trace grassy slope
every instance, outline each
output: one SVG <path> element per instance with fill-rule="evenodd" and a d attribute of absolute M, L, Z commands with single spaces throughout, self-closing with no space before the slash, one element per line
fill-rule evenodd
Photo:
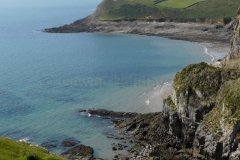
<path fill-rule="evenodd" d="M 177 0 L 167 0 L 165 1 L 164 1 L 160 3 L 158 3 L 158 6 L 172 8 L 181 8 L 179 9 L 187 8 L 189 6 L 196 4 L 196 3 L 204 1 L 205 0 L 179 0 L 181 1 Z"/>
<path fill-rule="evenodd" d="M 219 19 L 235 17 L 237 8 L 240 6 L 240 0 L 180 0 L 182 1 L 176 0 L 166 0 L 161 2 L 161 0 L 116 0 L 118 1 L 110 0 L 104 0 L 103 8 L 106 13 L 100 16 L 100 20 L 110 20 L 133 19 L 150 19 L 145 17 L 150 16 L 154 19 L 159 20 L 161 19 L 165 21 L 194 21 L 197 19 Z M 149 13 L 149 10 L 154 10 L 154 13 Z M 146 7 L 140 7 L 136 4 L 139 4 Z M 155 11 L 156 8 L 159 11 Z M 128 5 L 126 8 L 126 3 Z"/>
<path fill-rule="evenodd" d="M 64 160 L 64 159 L 51 154 L 47 151 L 39 147 L 34 146 L 30 146 L 30 144 L 22 142 L 18 142 L 8 139 L 4 138 L 0 138 L 0 160 Z"/>

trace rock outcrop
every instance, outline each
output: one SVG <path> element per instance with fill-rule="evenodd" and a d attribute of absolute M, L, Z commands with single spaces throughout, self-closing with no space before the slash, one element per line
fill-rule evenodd
<path fill-rule="evenodd" d="M 61 155 L 69 160 L 74 160 L 78 159 L 85 160 L 91 160 L 93 158 L 93 154 L 94 152 L 92 148 L 88 146 L 81 145 L 77 145 L 79 146 L 74 147 L 63 153 Z"/>
<path fill-rule="evenodd" d="M 234 28 L 234 34 L 231 40 L 231 44 L 230 53 L 224 58 L 223 65 L 226 68 L 236 68 L 240 69 L 240 7 L 238 10 L 238 16 L 236 22 L 236 24 Z"/>
<path fill-rule="evenodd" d="M 170 128 L 169 131 L 172 134 L 179 135 L 183 143 L 183 149 L 192 148 L 192 144 L 195 137 L 195 133 L 198 126 L 201 122 L 206 114 L 210 112 L 215 106 L 216 102 L 216 98 L 218 91 L 224 83 L 230 80 L 240 78 L 240 71 L 236 70 L 232 70 L 216 68 L 205 63 L 196 64 L 190 65 L 183 69 L 182 72 L 176 74 L 174 79 L 173 90 L 172 95 L 166 100 L 163 112 L 164 116 L 163 116 L 169 123 Z"/>
<path fill-rule="evenodd" d="M 238 79 L 229 81 L 223 84 L 220 89 L 216 98 L 216 105 L 212 111 L 207 114 L 204 118 L 202 122 L 197 129 L 194 144 L 195 154 L 197 153 L 203 155 L 208 159 L 233 159 L 236 155 L 240 156 L 237 150 L 238 146 L 240 143 L 240 84 L 240 78 Z"/>
<path fill-rule="evenodd" d="M 240 103 L 235 103 L 238 98 L 240 99 L 240 95 L 238 92 L 238 83 L 240 75 L 240 71 L 235 69 L 223 69 L 214 67 L 204 63 L 200 63 L 191 65 L 190 65 L 183 69 L 182 72 L 177 73 L 174 79 L 173 90 L 172 95 L 165 100 L 164 108 L 162 113 L 141 114 L 135 117 L 125 120 L 118 121 L 116 127 L 119 132 L 127 137 L 133 138 L 136 146 L 140 146 L 141 150 L 134 149 L 130 150 L 133 159 L 137 157 L 142 157 L 142 159 L 151 158 L 176 159 L 180 159 L 184 158 L 189 159 L 212 159 L 221 157 L 224 155 L 215 155 L 219 152 L 220 138 L 213 145 L 217 144 L 214 153 L 210 153 L 211 147 L 207 147 L 216 137 L 211 130 L 205 133 L 202 129 L 210 120 L 206 118 L 209 117 L 217 119 L 210 114 L 215 113 L 217 117 L 220 113 L 218 110 L 221 99 L 227 99 L 228 93 L 229 91 L 229 95 L 234 95 L 234 99 L 228 100 L 234 102 L 232 108 L 236 107 L 232 114 L 233 116 L 237 110 L 236 108 Z M 231 153 L 236 151 L 237 145 L 236 142 L 235 146 L 229 149 L 228 157 L 231 154 L 235 155 L 238 153 Z M 234 137 L 237 132 L 233 128 L 233 131 L 222 137 L 228 138 L 228 136 Z M 233 143 L 234 139 L 228 141 L 229 145 Z M 232 127 L 236 129 L 237 125 Z M 208 143 L 205 144 L 205 138 Z M 208 136 L 207 137 L 207 133 L 212 135 Z M 230 146 L 222 146 L 226 148 Z M 225 112 L 226 108 L 222 111 Z"/>

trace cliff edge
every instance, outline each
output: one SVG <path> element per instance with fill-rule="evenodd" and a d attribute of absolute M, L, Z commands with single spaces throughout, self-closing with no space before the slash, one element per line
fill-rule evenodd
<path fill-rule="evenodd" d="M 238 10 L 238 14 L 236 24 L 234 28 L 234 35 L 231 40 L 231 45 L 230 52 L 224 59 L 223 66 L 226 68 L 236 68 L 240 69 L 240 59 L 239 61 L 240 57 L 240 7 Z"/>

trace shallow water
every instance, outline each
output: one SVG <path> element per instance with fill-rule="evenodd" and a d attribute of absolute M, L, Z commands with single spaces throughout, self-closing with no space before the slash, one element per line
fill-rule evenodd
<path fill-rule="evenodd" d="M 85 0 L 79 1 L 75 0 L 52 2 L 54 1 L 35 1 L 25 0 L 20 2 L 16 0 L 9 1 L 3 0 L 0 4 L 0 22 L 1 26 L 0 35 L 0 70 L 1 74 L 0 81 L 0 135 L 16 139 L 28 138 L 30 142 L 37 144 L 55 140 L 59 143 L 64 139 L 71 137 L 78 139 L 83 144 L 92 146 L 95 151 L 95 156 L 105 158 L 112 158 L 116 153 L 111 151 L 112 145 L 116 140 L 106 138 L 106 134 L 114 132 L 110 120 L 99 117 L 90 117 L 78 113 L 78 109 L 107 109 L 117 111 L 133 111 L 138 112 L 161 111 L 161 99 L 159 95 L 161 90 L 161 85 L 167 82 L 171 82 L 175 74 L 188 64 L 202 61 L 209 62 L 212 58 L 205 53 L 204 47 L 196 43 L 173 40 L 157 37 L 117 34 L 93 34 L 89 33 L 71 34 L 51 34 L 40 32 L 45 28 L 62 25 L 84 17 L 93 12 L 100 0 L 89 1 Z M 59 145 L 56 149 L 52 149 L 52 153 L 60 153 L 65 150 Z"/>

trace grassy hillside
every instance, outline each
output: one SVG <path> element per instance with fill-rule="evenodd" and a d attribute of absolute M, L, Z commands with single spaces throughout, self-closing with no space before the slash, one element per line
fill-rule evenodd
<path fill-rule="evenodd" d="M 158 6 L 172 8 L 182 8 L 180 9 L 186 8 L 190 6 L 198 3 L 201 2 L 206 1 L 204 0 L 168 0 L 164 1 L 160 2 L 162 3 L 158 3 Z"/>
<path fill-rule="evenodd" d="M 134 19 L 145 20 L 168 21 L 199 21 L 209 19 L 214 19 L 218 22 L 218 19 L 225 19 L 226 23 L 231 18 L 237 16 L 236 11 L 240 5 L 240 0 L 104 0 L 102 7 L 103 7 L 104 13 L 100 16 L 99 20 L 111 20 Z"/>
<path fill-rule="evenodd" d="M 34 146 L 30 146 L 30 144 L 22 142 L 18 142 L 8 139 L 4 138 L 0 138 L 0 160 L 64 160 L 64 159 L 51 154 L 47 151 L 39 147 Z"/>

